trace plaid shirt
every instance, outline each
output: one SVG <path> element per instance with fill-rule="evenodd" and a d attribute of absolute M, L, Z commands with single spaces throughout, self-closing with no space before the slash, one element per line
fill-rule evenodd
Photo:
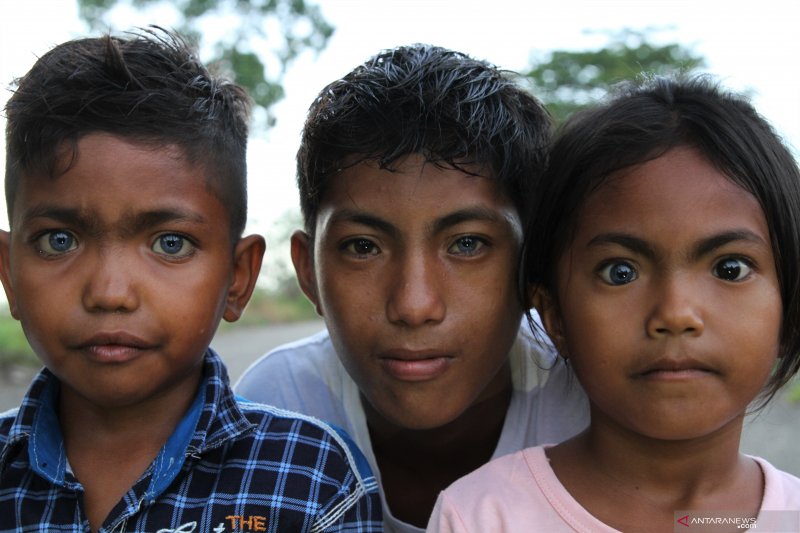
<path fill-rule="evenodd" d="M 276 532 L 376 532 L 382 530 L 381 506 L 376 481 L 363 457 L 346 435 L 315 419 L 235 398 L 228 384 L 227 372 L 218 356 L 209 349 L 205 359 L 204 380 L 195 401 L 154 461 L 105 519 L 101 532 L 198 533 L 271 531 Z M 83 489 L 69 469 L 55 408 L 60 383 L 46 368 L 34 380 L 20 408 L 0 415 L 0 532 L 90 532 L 90 525 L 82 508 Z"/>

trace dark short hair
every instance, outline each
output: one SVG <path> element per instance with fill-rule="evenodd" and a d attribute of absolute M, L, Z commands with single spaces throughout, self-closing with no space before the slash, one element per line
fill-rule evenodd
<path fill-rule="evenodd" d="M 75 159 L 78 142 L 87 134 L 102 132 L 152 146 L 174 144 L 180 148 L 189 162 L 202 166 L 212 188 L 229 211 L 232 237 L 236 241 L 243 231 L 247 216 L 246 179 L 246 148 L 250 101 L 243 89 L 225 79 L 212 75 L 180 36 L 157 27 L 152 27 L 121 37 L 106 36 L 69 41 L 57 46 L 40 58 L 26 75 L 16 82 L 16 89 L 6 105 L 7 125 L 6 134 L 7 144 L 5 188 L 9 222 L 18 183 L 27 174 L 39 173 L 56 178 Z"/>
<path fill-rule="evenodd" d="M 481 175 L 487 174 L 514 203 L 522 219 L 528 215 L 532 183 L 544 169 L 552 129 L 550 116 L 541 104 L 519 84 L 514 74 L 461 53 L 430 45 L 416 44 L 383 51 L 324 88 L 310 107 L 297 157 L 297 178 L 306 230 L 313 236 L 317 213 L 330 181 L 344 168 L 369 160 L 390 171 L 403 156 L 420 153 L 427 162 L 458 170 L 480 168 Z"/>
<path fill-rule="evenodd" d="M 697 150 L 723 174 L 754 196 L 760 204 L 767 222 L 780 286 L 783 307 L 780 360 L 762 395 L 763 405 L 797 372 L 800 365 L 800 174 L 796 160 L 770 125 L 744 97 L 724 89 L 708 76 L 670 78 L 652 77 L 621 85 L 607 103 L 579 112 L 569 119 L 556 136 L 548 170 L 542 183 L 541 200 L 529 229 L 523 255 L 525 282 L 542 286 L 556 296 L 556 266 L 559 258 L 571 241 L 582 205 L 589 194 L 623 169 L 652 160 L 679 146 L 687 146 Z"/>

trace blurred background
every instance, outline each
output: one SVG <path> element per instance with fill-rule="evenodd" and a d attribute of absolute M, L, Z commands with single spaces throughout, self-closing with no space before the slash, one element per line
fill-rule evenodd
<path fill-rule="evenodd" d="M 644 71 L 662 73 L 678 71 L 706 72 L 715 75 L 728 87 L 747 94 L 797 155 L 800 148 L 800 74 L 796 66 L 800 51 L 800 3 L 795 0 L 594 0 L 529 1 L 501 0 L 0 0 L 0 107 L 5 105 L 14 78 L 24 75 L 38 57 L 63 40 L 155 24 L 183 32 L 196 42 L 203 60 L 230 74 L 249 89 L 258 105 L 252 124 L 249 148 L 249 231 L 264 234 L 268 242 L 267 257 L 256 296 L 239 324 L 222 326 L 219 342 L 251 346 L 242 357 L 251 358 L 269 348 L 274 339 L 261 337 L 264 324 L 279 332 L 279 342 L 321 325 L 296 285 L 288 253 L 288 237 L 301 223 L 294 180 L 294 157 L 306 111 L 320 89 L 380 50 L 421 41 L 451 48 L 519 73 L 559 121 L 577 108 L 602 99 L 611 85 Z M 4 297 L 0 297 L 0 388 L 7 390 L 27 381 L 28 369 L 38 365 L 17 325 L 3 308 Z M 800 388 L 796 384 L 775 400 L 784 411 L 775 426 L 788 424 L 800 431 L 800 403 Z M 0 228 L 8 229 L 4 208 L 0 212 Z M 800 463 L 784 467 L 800 475 Z M 245 342 L 241 328 L 249 329 L 252 339 Z M 287 325 L 300 322 L 306 330 Z"/>

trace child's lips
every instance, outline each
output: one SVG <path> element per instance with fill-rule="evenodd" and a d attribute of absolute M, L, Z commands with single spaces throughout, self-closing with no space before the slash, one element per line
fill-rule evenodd
<path fill-rule="evenodd" d="M 387 373 L 397 380 L 411 382 L 420 382 L 432 380 L 442 375 L 449 367 L 453 359 L 452 355 L 442 352 L 427 350 L 416 351 L 412 350 L 392 350 L 379 355 L 379 362 Z"/>
<path fill-rule="evenodd" d="M 94 361 L 105 363 L 123 363 L 139 357 L 143 353 L 153 349 L 157 346 L 135 335 L 123 332 L 97 334 L 77 344 L 76 348 Z"/>
<path fill-rule="evenodd" d="M 694 379 L 706 377 L 718 374 L 711 366 L 698 360 L 691 358 L 663 358 L 649 365 L 642 371 L 638 373 L 639 377 L 650 380 L 666 380 L 664 381 Z"/>

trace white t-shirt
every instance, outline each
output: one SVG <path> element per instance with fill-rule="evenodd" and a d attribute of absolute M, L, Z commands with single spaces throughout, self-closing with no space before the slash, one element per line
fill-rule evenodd
<path fill-rule="evenodd" d="M 514 453 L 490 462 L 454 483 L 440 494 L 427 529 L 428 533 L 456 533 L 499 531 L 506 533 L 526 533 L 530 531 L 545 531 L 549 533 L 621 533 L 593 516 L 574 499 L 560 482 L 551 467 L 544 451 L 546 447 L 539 446 Z M 764 459 L 754 457 L 764 473 L 765 485 L 756 531 L 797 531 L 800 526 L 800 479 L 778 470 Z"/>
<path fill-rule="evenodd" d="M 362 450 L 380 483 L 380 472 L 374 455 L 358 388 L 337 357 L 326 330 L 316 335 L 279 347 L 258 359 L 240 378 L 234 388 L 236 393 L 252 401 L 274 405 L 316 417 L 344 429 Z M 587 426 L 589 419 L 587 398 L 574 376 L 556 356 L 552 348 L 536 340 L 530 332 L 527 322 L 523 320 L 516 340 L 509 354 L 512 374 L 513 392 L 501 435 L 493 456 L 495 458 L 543 443 L 559 442 L 576 434 Z M 384 520 L 387 532 L 419 533 L 423 530 L 394 518 L 384 501 Z"/>

